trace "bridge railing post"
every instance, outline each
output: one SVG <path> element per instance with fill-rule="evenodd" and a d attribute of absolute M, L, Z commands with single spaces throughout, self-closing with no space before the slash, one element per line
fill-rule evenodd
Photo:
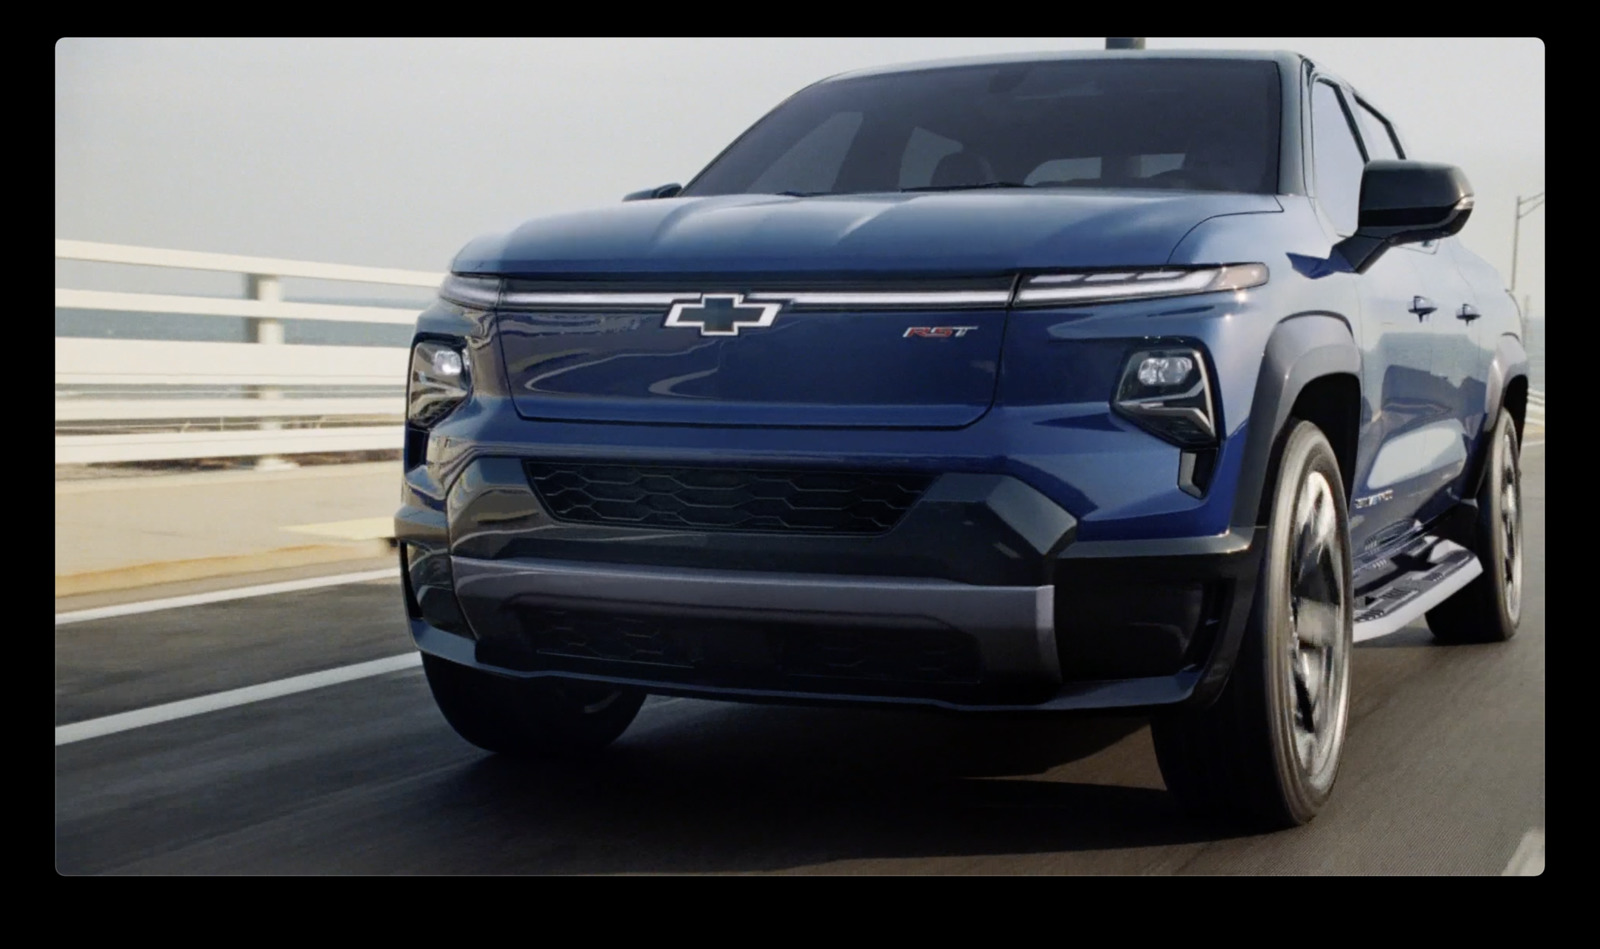
<path fill-rule="evenodd" d="M 247 274 L 248 295 L 251 299 L 267 302 L 282 302 L 282 288 L 279 276 L 274 274 Z M 258 345 L 283 345 L 285 340 L 284 327 L 281 320 L 270 318 L 248 318 L 251 340 Z M 254 467 L 258 470 L 278 470 L 298 467 L 296 463 L 279 455 L 262 455 L 257 458 Z M 282 390 L 274 385 L 250 387 L 250 396 L 264 400 L 282 399 Z M 259 429 L 265 431 L 281 431 L 282 423 L 276 420 L 264 420 L 259 423 Z"/>
<path fill-rule="evenodd" d="M 57 239 L 56 260 L 226 273 L 244 279 L 240 295 L 220 297 L 55 287 L 55 308 L 121 314 L 131 322 L 143 314 L 181 314 L 246 322 L 244 338 L 223 342 L 200 333 L 174 340 L 56 336 L 55 343 L 56 464 L 107 464 L 233 458 L 263 468 L 287 467 L 296 456 L 398 451 L 403 440 L 404 390 L 409 347 L 333 341 L 287 347 L 286 329 L 295 319 L 381 326 L 414 326 L 421 306 L 286 301 L 282 280 L 301 279 L 436 290 L 446 275 L 440 273 Z M 139 396 L 120 398 L 103 394 L 106 386 L 138 386 Z"/>

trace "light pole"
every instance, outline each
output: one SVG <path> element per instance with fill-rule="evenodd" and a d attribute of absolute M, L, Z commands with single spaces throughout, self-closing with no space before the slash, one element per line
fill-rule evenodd
<path fill-rule="evenodd" d="M 1510 290 L 1514 294 L 1516 284 L 1520 220 L 1543 205 L 1545 192 L 1541 191 L 1537 194 L 1528 198 L 1517 197 L 1514 223 Z"/>

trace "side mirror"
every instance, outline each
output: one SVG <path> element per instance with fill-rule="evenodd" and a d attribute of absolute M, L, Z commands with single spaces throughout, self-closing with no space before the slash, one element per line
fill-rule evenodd
<path fill-rule="evenodd" d="M 676 183 L 672 183 L 653 188 L 631 193 L 624 196 L 623 201 L 645 200 L 674 197 L 682 191 L 683 185 Z"/>
<path fill-rule="evenodd" d="M 1470 185 L 1461 169 L 1449 165 L 1397 160 L 1376 160 L 1365 165 L 1360 192 L 1358 228 L 1355 234 L 1337 244 L 1336 249 L 1356 272 L 1364 272 L 1391 245 L 1422 242 L 1448 237 L 1460 231 L 1469 218 L 1475 200 Z"/>

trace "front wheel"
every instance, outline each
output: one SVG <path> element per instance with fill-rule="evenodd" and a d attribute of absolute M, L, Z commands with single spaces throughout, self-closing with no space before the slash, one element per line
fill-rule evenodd
<path fill-rule="evenodd" d="M 436 702 L 447 721 L 461 737 L 483 749 L 516 756 L 570 756 L 596 751 L 613 742 L 634 720 L 646 696 L 638 690 L 579 680 L 548 678 L 522 680 L 494 675 L 423 653 L 425 675 Z"/>
<path fill-rule="evenodd" d="M 1313 423 L 1291 421 L 1276 474 L 1255 601 L 1229 681 L 1215 703 L 1205 710 L 1175 713 L 1157 718 L 1151 726 L 1158 759 L 1167 786 L 1191 812 L 1238 817 L 1253 826 L 1290 827 L 1311 821 L 1329 798 L 1340 761 L 1347 723 L 1353 623 L 1351 558 L 1346 498 L 1336 456 L 1323 433 Z"/>

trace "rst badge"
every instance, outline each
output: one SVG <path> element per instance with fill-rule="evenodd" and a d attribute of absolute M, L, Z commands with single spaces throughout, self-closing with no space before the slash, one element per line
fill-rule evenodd
<path fill-rule="evenodd" d="M 664 326 L 698 328 L 701 336 L 737 336 L 741 328 L 762 328 L 771 326 L 783 305 L 781 302 L 747 302 L 741 294 L 703 294 L 698 301 L 680 302 L 673 304 L 667 315 Z"/>
<path fill-rule="evenodd" d="M 962 337 L 968 332 L 978 330 L 977 326 L 915 326 L 906 328 L 902 338 L 924 337 L 933 338 Z"/>

